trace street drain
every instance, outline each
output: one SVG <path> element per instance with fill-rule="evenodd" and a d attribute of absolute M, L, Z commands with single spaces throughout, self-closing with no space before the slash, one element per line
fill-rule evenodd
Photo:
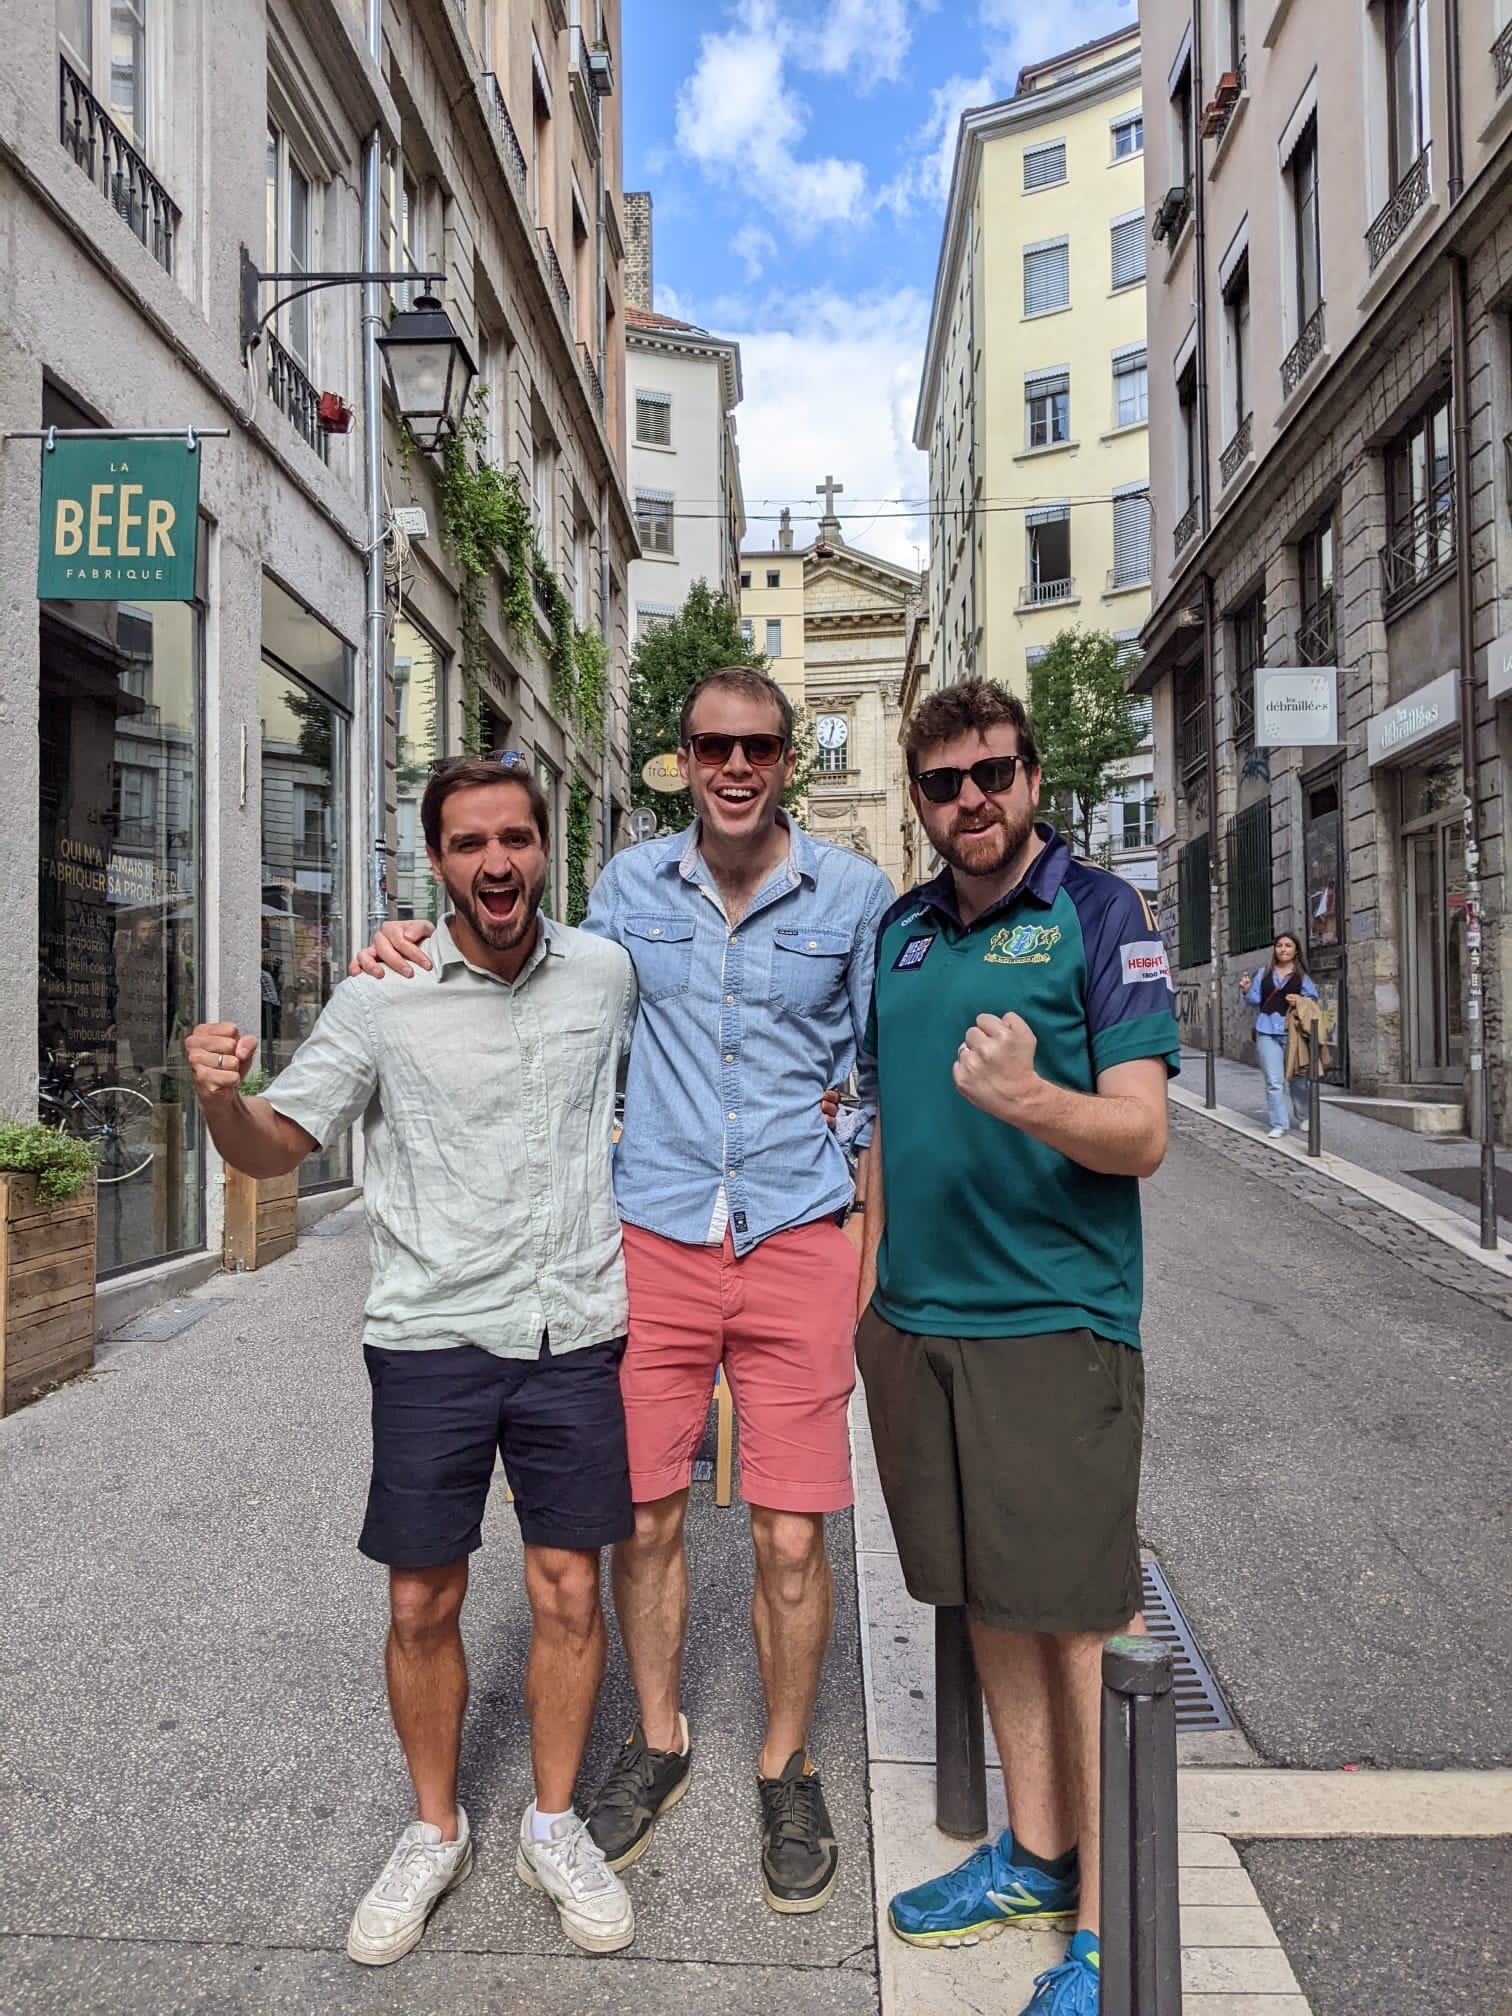
<path fill-rule="evenodd" d="M 1149 1635 L 1174 1655 L 1177 1732 L 1233 1729 L 1233 1721 L 1212 1674 L 1196 1646 L 1193 1634 L 1160 1567 L 1151 1561 L 1142 1563 L 1143 1613 Z"/>

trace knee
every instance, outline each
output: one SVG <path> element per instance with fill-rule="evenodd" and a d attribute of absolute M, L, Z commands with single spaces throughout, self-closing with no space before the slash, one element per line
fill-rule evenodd
<path fill-rule="evenodd" d="M 596 1630 L 601 1611 L 598 1552 L 555 1550 L 543 1550 L 528 1562 L 526 1576 L 527 1591 L 535 1623 L 570 1637 L 587 1639 Z"/>
<path fill-rule="evenodd" d="M 634 1505 L 635 1528 L 631 1539 L 623 1544 L 624 1550 L 633 1557 L 665 1557 L 675 1554 L 682 1544 L 686 1507 L 686 1493 L 677 1493 L 662 1499 Z"/>
<path fill-rule="evenodd" d="M 782 1594 L 800 1595 L 825 1564 L 823 1517 L 766 1511 L 759 1508 L 752 1513 L 753 1541 L 762 1578 Z"/>
<path fill-rule="evenodd" d="M 465 1589 L 465 1576 L 456 1576 L 447 1571 L 396 1571 L 391 1575 L 390 1594 L 391 1624 L 394 1637 L 406 1649 L 423 1647 L 451 1634 L 456 1628 Z"/>

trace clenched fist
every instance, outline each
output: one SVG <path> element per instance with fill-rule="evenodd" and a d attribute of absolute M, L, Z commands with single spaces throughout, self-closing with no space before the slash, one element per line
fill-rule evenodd
<path fill-rule="evenodd" d="M 191 1070 L 196 1096 L 202 1107 L 215 1107 L 235 1098 L 258 1047 L 258 1038 L 241 1034 L 233 1022 L 216 1022 L 197 1026 L 185 1039 L 186 1054 Z"/>
<path fill-rule="evenodd" d="M 981 1109 L 998 1118 L 1011 1121 L 1024 1101 L 1040 1086 L 1035 1067 L 1037 1040 L 1029 1025 L 1017 1013 L 1004 1016 L 981 1014 L 961 1042 L 953 1069 L 954 1083 L 961 1094 Z"/>

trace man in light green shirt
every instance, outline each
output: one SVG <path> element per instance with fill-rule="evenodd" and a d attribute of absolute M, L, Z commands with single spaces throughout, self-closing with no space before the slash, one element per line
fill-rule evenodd
<path fill-rule="evenodd" d="M 468 1680 L 458 1622 L 497 1455 L 502 1455 L 520 1522 L 534 1631 L 526 1677 L 536 1795 L 522 1819 L 516 1867 L 524 1883 L 551 1895 L 567 1935 L 588 1952 L 616 1951 L 634 1938 L 632 1904 L 570 1803 L 606 1659 L 598 1552 L 633 1531 L 619 1369 L 628 1318 L 619 1224 L 610 1180 L 614 1092 L 637 1006 L 633 968 L 623 948 L 539 917 L 549 843 L 547 801 L 521 760 L 461 758 L 434 773 L 421 806 L 428 855 L 454 911 L 437 932 L 434 965 L 408 988 L 349 981 L 336 989 L 309 1038 L 263 1097 L 239 1095 L 257 1043 L 226 1022 L 198 1027 L 186 1042 L 200 1106 L 223 1158 L 253 1177 L 285 1174 L 363 1117 L 372 1274 L 363 1341 L 373 1392 L 373 1471 L 360 1547 L 390 1572 L 389 1699 L 419 1808 L 353 1919 L 347 1951 L 363 1964 L 387 1964 L 417 1944 L 432 1908 L 472 1867 L 468 1818 L 457 1798 L 458 1748 Z"/>

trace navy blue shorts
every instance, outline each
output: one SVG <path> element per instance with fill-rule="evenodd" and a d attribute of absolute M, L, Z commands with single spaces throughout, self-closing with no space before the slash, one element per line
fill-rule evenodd
<path fill-rule="evenodd" d="M 502 1456 L 523 1538 L 527 1545 L 576 1550 L 594 1549 L 628 1539 L 634 1527 L 618 1366 L 626 1345 L 623 1338 L 553 1356 L 545 1341 L 536 1360 L 501 1358 L 472 1345 L 433 1350 L 364 1349 L 372 1390 L 373 1469 L 359 1549 L 372 1560 L 401 1569 L 444 1566 L 477 1549 L 497 1451 Z"/>

